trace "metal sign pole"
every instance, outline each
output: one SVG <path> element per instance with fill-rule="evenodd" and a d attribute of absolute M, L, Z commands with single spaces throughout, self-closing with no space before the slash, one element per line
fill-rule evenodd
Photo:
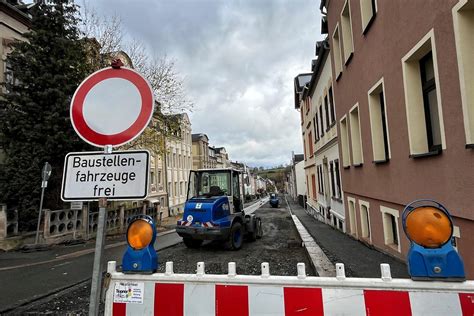
<path fill-rule="evenodd" d="M 42 189 L 40 201 L 39 213 L 37 225 L 36 235 L 35 240 L 35 244 L 38 244 L 39 238 L 39 232 L 41 220 L 44 195 L 45 188 L 47 187 L 48 180 L 51 174 L 51 169 L 52 171 L 51 165 L 47 162 L 46 162 L 42 170 L 42 182 L 41 187 Z"/>
<path fill-rule="evenodd" d="M 99 198 L 99 212 L 98 225 L 96 239 L 95 251 L 93 267 L 89 311 L 89 316 L 95 316 L 99 315 L 99 310 L 101 290 L 102 278 L 102 269 L 104 253 L 104 248 L 106 233 L 106 224 L 107 212 L 106 208 L 107 204 L 107 198 Z M 112 145 L 107 145 L 104 149 L 104 154 L 112 154 Z"/>
<path fill-rule="evenodd" d="M 45 187 L 44 182 L 46 181 L 43 181 L 42 185 L 42 189 L 40 201 L 39 213 L 37 225 L 36 235 L 35 240 L 35 244 L 38 244 L 39 240 L 39 234 L 40 224 L 41 220 L 43 203 Z"/>

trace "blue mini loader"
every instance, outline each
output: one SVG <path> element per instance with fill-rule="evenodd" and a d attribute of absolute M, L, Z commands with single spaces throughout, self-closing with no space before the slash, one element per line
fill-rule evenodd
<path fill-rule="evenodd" d="M 242 172 L 234 169 L 226 168 L 224 169 L 204 169 L 190 172 L 189 183 L 183 218 L 177 222 L 176 231 L 183 239 L 185 245 L 190 248 L 197 248 L 206 240 L 217 240 L 222 241 L 227 249 L 237 250 L 241 248 L 244 237 L 251 241 L 261 238 L 263 234 L 261 219 L 253 214 L 245 214 L 244 208 Z"/>

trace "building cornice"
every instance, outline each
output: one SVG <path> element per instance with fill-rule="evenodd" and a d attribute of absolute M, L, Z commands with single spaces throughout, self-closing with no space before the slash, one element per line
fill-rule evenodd
<path fill-rule="evenodd" d="M 315 151 L 315 155 L 316 155 L 324 151 L 330 147 L 335 144 L 337 144 L 337 134 L 336 136 L 326 143 L 321 147 Z"/>

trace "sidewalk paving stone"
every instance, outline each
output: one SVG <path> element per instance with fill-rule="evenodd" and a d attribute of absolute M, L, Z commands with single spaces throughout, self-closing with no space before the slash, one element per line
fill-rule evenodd
<path fill-rule="evenodd" d="M 406 264 L 396 259 L 377 250 L 368 247 L 364 244 L 339 231 L 307 214 L 303 208 L 295 202 L 288 195 L 287 199 L 293 214 L 297 216 L 308 231 L 330 260 L 334 263 L 343 263 L 345 266 L 346 276 L 351 277 L 363 277 L 380 278 L 381 274 L 380 269 L 380 263 L 389 263 L 393 278 L 409 278 L 408 272 Z"/>

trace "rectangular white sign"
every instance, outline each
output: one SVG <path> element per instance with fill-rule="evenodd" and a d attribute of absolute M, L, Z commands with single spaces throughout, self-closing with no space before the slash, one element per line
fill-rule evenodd
<path fill-rule="evenodd" d="M 149 151 L 122 151 L 109 154 L 102 152 L 92 152 L 70 153 L 66 155 L 63 176 L 61 197 L 63 201 L 72 201 L 76 200 L 85 201 L 93 201 L 102 198 L 106 198 L 110 200 L 121 200 L 142 199 L 146 198 L 148 191 L 149 159 Z"/>
<path fill-rule="evenodd" d="M 116 282 L 114 289 L 114 303 L 128 303 L 143 304 L 144 294 L 144 282 Z"/>
<path fill-rule="evenodd" d="M 72 203 L 71 201 L 70 209 L 73 210 L 82 210 L 83 206 L 83 202 L 81 201 L 73 201 Z"/>

